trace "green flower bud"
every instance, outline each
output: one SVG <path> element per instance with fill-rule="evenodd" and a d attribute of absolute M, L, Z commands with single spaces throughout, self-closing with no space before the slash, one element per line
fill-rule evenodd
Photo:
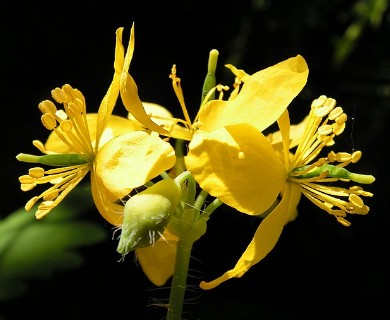
<path fill-rule="evenodd" d="M 117 248 L 117 252 L 124 255 L 136 249 L 153 245 L 162 235 L 172 213 L 175 209 L 181 196 L 181 187 L 171 179 L 162 180 L 145 190 L 130 198 L 125 205 L 124 212 L 123 224 L 121 228 L 121 234 Z"/>

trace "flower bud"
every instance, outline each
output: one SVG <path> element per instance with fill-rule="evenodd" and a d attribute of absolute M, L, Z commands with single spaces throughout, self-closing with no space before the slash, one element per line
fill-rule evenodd
<path fill-rule="evenodd" d="M 128 200 L 124 208 L 124 214 L 122 229 L 117 249 L 117 252 L 124 255 L 136 249 L 153 245 L 162 235 L 172 213 L 176 207 L 181 195 L 181 188 L 171 179 L 162 180 L 152 186 L 132 197 Z"/>

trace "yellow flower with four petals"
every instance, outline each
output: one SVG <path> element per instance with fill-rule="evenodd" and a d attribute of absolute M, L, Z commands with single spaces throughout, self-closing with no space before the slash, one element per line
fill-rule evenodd
<path fill-rule="evenodd" d="M 132 190 L 139 187 L 174 166 L 176 159 L 173 147 L 154 132 L 146 131 L 137 120 L 131 120 L 111 114 L 119 95 L 125 60 L 132 56 L 130 51 L 125 56 L 122 41 L 123 28 L 119 28 L 116 33 L 114 76 L 109 88 L 100 105 L 98 113 L 87 113 L 85 99 L 81 92 L 68 85 L 52 90 L 52 96 L 55 102 L 62 104 L 64 109 L 58 109 L 54 101 L 46 100 L 39 104 L 39 108 L 43 114 L 41 118 L 43 125 L 51 132 L 45 144 L 36 140 L 32 142 L 43 154 L 39 156 L 20 153 L 17 157 L 18 160 L 53 167 L 49 170 L 39 166 L 29 169 L 29 174 L 20 176 L 21 189 L 26 192 L 42 184 L 51 184 L 49 188 L 31 199 L 25 206 L 26 210 L 31 210 L 37 202 L 36 218 L 41 219 L 60 203 L 67 194 L 80 183 L 86 175 L 90 173 L 92 195 L 96 206 L 102 216 L 112 225 L 120 227 L 123 220 L 123 208 L 122 199 L 128 196 Z M 167 232 L 161 240 L 157 241 L 154 247 L 137 249 L 138 258 L 144 271 L 153 283 L 161 286 L 172 274 L 177 238 Z M 149 118 L 144 120 L 154 129 L 160 128 Z M 165 260 L 156 267 L 156 260 L 161 257 Z M 135 43 L 132 37 L 129 44 Z"/>

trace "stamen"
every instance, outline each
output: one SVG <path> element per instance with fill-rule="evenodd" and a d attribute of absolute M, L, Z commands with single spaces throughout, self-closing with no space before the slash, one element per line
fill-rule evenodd
<path fill-rule="evenodd" d="M 66 103 L 70 101 L 70 98 L 67 93 L 63 89 L 59 88 L 56 88 L 51 91 L 51 94 L 54 100 L 58 103 L 63 104 L 61 103 Z M 65 88 L 65 86 L 62 87 Z"/>
<path fill-rule="evenodd" d="M 347 220 L 345 218 L 341 217 L 337 216 L 339 217 L 336 217 L 337 221 L 343 225 L 343 226 L 348 227 L 352 224 Z"/>
<path fill-rule="evenodd" d="M 341 114 L 341 115 L 336 118 L 335 122 L 339 125 L 340 125 L 344 124 L 347 120 L 347 115 L 344 113 Z M 343 111 L 342 109 L 343 108 L 337 107 L 341 109 L 341 111 Z"/>
<path fill-rule="evenodd" d="M 66 120 L 62 122 L 61 121 L 60 128 L 61 130 L 66 133 L 71 131 L 73 128 L 72 122 L 70 120 Z"/>
<path fill-rule="evenodd" d="M 326 135 L 326 136 L 332 133 L 333 132 L 333 128 L 332 125 L 324 125 L 320 127 L 319 127 L 317 131 L 319 135 Z"/>
<path fill-rule="evenodd" d="M 335 108 L 329 113 L 328 118 L 330 120 L 334 120 L 338 117 L 343 114 L 343 109 L 339 106 Z"/>
<path fill-rule="evenodd" d="M 37 179 L 29 175 L 23 175 L 19 177 L 19 181 L 20 183 L 25 185 L 28 184 L 34 184 L 36 180 Z"/>
<path fill-rule="evenodd" d="M 57 126 L 57 121 L 54 116 L 50 113 L 46 113 L 41 116 L 42 125 L 43 124 L 45 128 L 51 131 L 52 130 Z"/>
<path fill-rule="evenodd" d="M 297 147 L 294 158 L 291 162 L 289 170 L 290 172 L 289 181 L 295 184 L 307 198 L 320 208 L 324 210 L 335 217 L 339 223 L 347 227 L 351 224 L 345 217 L 349 214 L 367 214 L 369 211 L 369 207 L 365 205 L 362 196 L 370 197 L 374 194 L 363 190 L 360 186 L 354 186 L 347 189 L 333 185 L 329 185 L 329 183 L 354 181 L 359 183 L 368 184 L 374 182 L 375 178 L 371 175 L 357 174 L 349 171 L 344 168 L 349 164 L 358 162 L 363 154 L 359 150 L 351 154 L 346 152 L 338 152 L 330 151 L 326 157 L 315 160 L 325 146 L 330 146 L 335 143 L 334 137 L 340 134 L 344 131 L 348 117 L 343 111 L 342 107 L 336 107 L 336 100 L 321 95 L 318 99 L 314 100 L 311 106 L 311 110 L 308 117 L 307 126 L 300 142 Z M 337 165 L 330 164 L 337 162 Z"/>
<path fill-rule="evenodd" d="M 172 83 L 175 94 L 179 101 L 180 106 L 181 106 L 184 117 L 187 122 L 191 125 L 191 121 L 184 101 L 184 97 L 180 83 L 181 83 L 181 79 L 176 76 L 176 65 L 174 64 L 171 69 L 171 73 L 169 77 L 172 79 Z"/>
<path fill-rule="evenodd" d="M 55 189 L 51 190 L 43 195 L 43 199 L 46 201 L 51 201 L 58 197 L 59 193 L 59 191 Z"/>
<path fill-rule="evenodd" d="M 38 104 L 38 107 L 42 113 L 43 114 L 47 113 L 55 115 L 54 114 L 56 113 L 57 109 L 55 105 L 52 101 L 48 100 L 44 100 Z"/>
<path fill-rule="evenodd" d="M 362 152 L 360 151 L 356 151 L 352 154 L 351 161 L 352 163 L 356 163 L 360 160 L 362 156 Z"/>
<path fill-rule="evenodd" d="M 32 167 L 34 168 L 30 168 L 28 172 L 29 172 L 29 176 L 30 176 L 34 178 L 40 178 L 44 176 L 44 169 L 40 167 Z"/>
<path fill-rule="evenodd" d="M 46 150 L 43 143 L 41 141 L 37 140 L 33 140 L 32 144 L 43 154 L 46 154 Z"/>
<path fill-rule="evenodd" d="M 358 207 L 361 208 L 364 206 L 364 202 L 363 201 L 359 196 L 355 194 L 351 194 L 349 197 L 349 200 L 353 205 Z"/>
<path fill-rule="evenodd" d="M 26 185 L 22 184 L 22 190 L 27 191 L 39 184 L 49 183 L 56 183 L 38 196 L 35 196 L 26 203 L 25 208 L 27 212 L 34 206 L 36 202 L 42 199 L 35 214 L 37 219 L 41 219 L 50 212 L 53 208 L 59 204 L 62 200 L 84 177 L 89 171 L 88 165 L 82 165 L 80 166 L 76 166 L 65 168 L 61 168 L 45 171 L 46 175 L 36 179 L 30 176 L 23 176 L 18 179 L 24 182 L 30 182 Z"/>

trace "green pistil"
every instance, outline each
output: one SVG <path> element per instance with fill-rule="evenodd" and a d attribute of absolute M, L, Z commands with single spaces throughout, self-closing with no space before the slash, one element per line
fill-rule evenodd
<path fill-rule="evenodd" d="M 75 154 L 54 154 L 37 156 L 35 155 L 21 153 L 16 156 L 17 160 L 22 162 L 35 163 L 52 166 L 68 166 L 79 165 L 84 164 L 90 162 L 87 156 L 83 155 Z"/>
<path fill-rule="evenodd" d="M 216 78 L 215 74 L 216 70 L 218 57 L 219 53 L 216 49 L 212 49 L 209 54 L 208 67 L 207 75 L 206 76 L 204 82 L 202 91 L 201 104 L 208 101 L 204 101 L 204 100 L 211 89 L 213 89 L 216 85 Z M 215 94 L 212 94 L 209 98 L 208 100 L 211 100 L 215 98 Z"/>
<path fill-rule="evenodd" d="M 370 184 L 375 181 L 375 177 L 371 175 L 367 175 L 354 173 L 350 172 L 344 168 L 329 164 L 324 165 L 313 169 L 308 172 L 301 175 L 294 177 L 300 179 L 304 179 L 316 177 L 325 172 L 327 172 L 327 177 L 334 178 L 351 180 L 358 183 L 365 184 Z M 309 166 L 304 166 L 294 169 L 293 172 L 303 171 Z"/>

